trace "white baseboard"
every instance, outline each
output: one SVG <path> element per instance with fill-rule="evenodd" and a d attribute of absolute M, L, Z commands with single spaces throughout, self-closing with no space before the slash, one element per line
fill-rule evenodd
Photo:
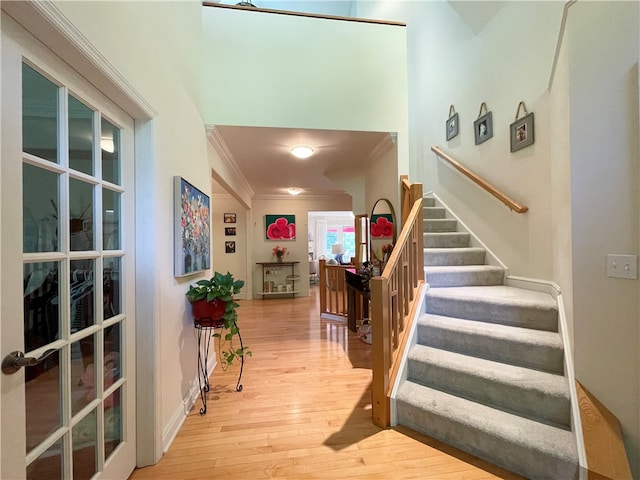
<path fill-rule="evenodd" d="M 199 382 L 196 376 L 191 383 L 191 387 L 183 399 L 182 404 L 178 405 L 171 419 L 163 430 L 162 437 L 162 443 L 163 453 L 167 452 L 195 403 L 200 399 L 200 395 Z M 211 365 L 206 377 L 210 377 L 214 370 L 217 363 L 215 356 L 215 352 L 213 350 L 214 358 L 209 358 Z"/>

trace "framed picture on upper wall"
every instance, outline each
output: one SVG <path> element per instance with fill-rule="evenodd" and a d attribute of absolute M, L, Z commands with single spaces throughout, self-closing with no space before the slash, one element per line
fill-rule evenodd
<path fill-rule="evenodd" d="M 224 213 L 224 223 L 236 223 L 236 213 Z"/>
<path fill-rule="evenodd" d="M 532 145 L 534 142 L 534 112 L 528 113 L 524 102 L 520 102 L 517 109 L 515 122 L 510 125 L 510 151 L 514 152 L 528 146 Z M 519 118 L 521 108 L 523 108 L 525 114 L 523 117 Z"/>
<path fill-rule="evenodd" d="M 281 215 L 269 214 L 265 216 L 265 234 L 267 240 L 296 240 L 296 234 L 295 215 Z"/>
<path fill-rule="evenodd" d="M 225 227 L 225 236 L 235 236 L 236 234 L 236 227 Z"/>
<path fill-rule="evenodd" d="M 210 268 L 211 264 L 210 243 L 210 197 L 179 176 L 174 176 L 174 276 L 179 277 L 193 274 Z"/>
<path fill-rule="evenodd" d="M 478 145 L 488 140 L 493 137 L 493 131 L 492 112 L 487 112 L 486 104 L 484 102 L 481 104 L 479 116 L 474 122 L 474 130 L 475 144 Z M 485 114 L 482 113 L 484 109 Z"/>
<path fill-rule="evenodd" d="M 457 136 L 459 132 L 458 113 L 456 113 L 453 105 L 451 105 L 449 111 L 449 117 L 446 122 L 446 140 L 448 141 L 452 139 Z"/>

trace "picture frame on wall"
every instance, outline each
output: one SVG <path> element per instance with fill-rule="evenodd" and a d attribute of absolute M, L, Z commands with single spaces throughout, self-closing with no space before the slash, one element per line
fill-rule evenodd
<path fill-rule="evenodd" d="M 236 227 L 225 227 L 225 236 L 235 236 L 236 234 Z"/>
<path fill-rule="evenodd" d="M 236 242 L 234 241 L 225 241 L 225 253 L 230 254 L 236 253 Z"/>
<path fill-rule="evenodd" d="M 210 235 L 210 198 L 200 190 L 180 176 L 174 176 L 174 277 L 182 277 L 206 270 L 211 267 Z"/>
<path fill-rule="evenodd" d="M 224 223 L 228 223 L 233 224 L 231 223 L 236 223 L 236 213 L 224 213 Z"/>
<path fill-rule="evenodd" d="M 287 240 L 296 240 L 296 232 L 295 215 L 275 214 L 269 214 L 265 216 L 265 238 L 268 240 L 280 241 Z"/>
<path fill-rule="evenodd" d="M 514 152 L 533 144 L 535 140 L 534 131 L 534 112 L 528 113 L 524 104 L 524 102 L 520 102 L 516 115 L 516 120 L 510 126 L 510 151 Z M 524 110 L 525 116 L 519 118 L 521 106 Z"/>
<path fill-rule="evenodd" d="M 451 105 L 449 111 L 449 117 L 446 122 L 446 140 L 448 141 L 452 139 L 457 136 L 459 132 L 458 113 L 456 113 L 453 105 Z"/>
<path fill-rule="evenodd" d="M 493 137 L 493 129 L 492 112 L 488 111 L 484 102 L 481 105 L 479 114 L 478 118 L 474 122 L 474 132 L 475 144 L 478 145 L 483 143 Z M 483 111 L 485 112 L 483 116 Z"/>

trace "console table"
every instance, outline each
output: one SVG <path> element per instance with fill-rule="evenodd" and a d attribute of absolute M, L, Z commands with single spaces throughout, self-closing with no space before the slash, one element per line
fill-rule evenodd
<path fill-rule="evenodd" d="M 300 281 L 300 276 L 295 273 L 295 267 L 301 262 L 297 261 L 284 261 L 280 262 L 258 262 L 255 264 L 261 266 L 262 270 L 262 291 L 256 292 L 264 298 L 271 296 L 291 295 L 292 299 L 300 291 L 296 289 L 296 281 Z M 291 290 L 286 290 L 286 284 L 291 284 Z M 282 287 L 278 291 L 278 286 Z"/>

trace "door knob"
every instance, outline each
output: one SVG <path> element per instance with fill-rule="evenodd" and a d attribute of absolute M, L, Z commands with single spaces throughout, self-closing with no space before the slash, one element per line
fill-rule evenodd
<path fill-rule="evenodd" d="M 23 352 L 17 351 L 12 352 L 3 359 L 1 366 L 2 372 L 6 374 L 12 374 L 17 372 L 22 367 L 34 366 L 40 363 L 49 356 L 57 351 L 57 349 L 48 349 L 39 358 L 31 357 L 25 357 Z"/>

